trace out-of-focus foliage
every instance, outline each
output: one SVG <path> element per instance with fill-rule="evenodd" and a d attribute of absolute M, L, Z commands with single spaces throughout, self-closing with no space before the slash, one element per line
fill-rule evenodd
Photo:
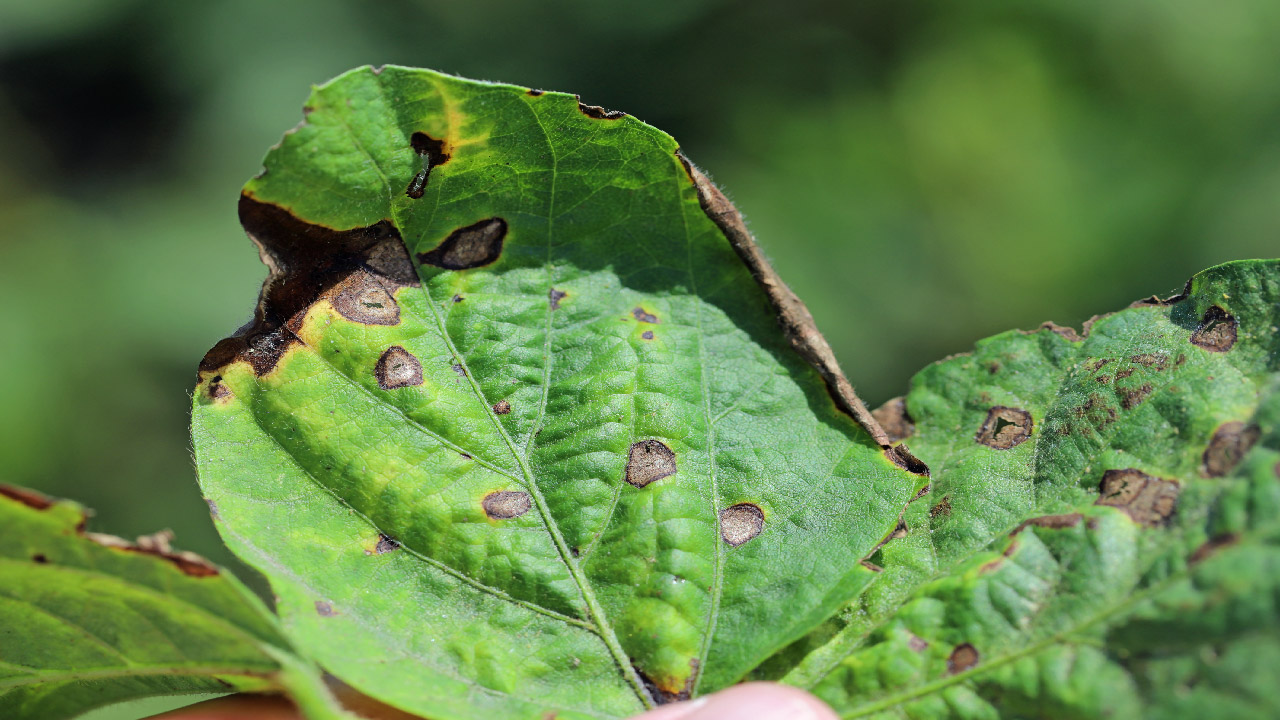
<path fill-rule="evenodd" d="M 195 377 L 193 358 L 250 316 L 248 303 L 263 275 L 236 221 L 236 188 L 261 165 L 260 151 L 296 120 L 306 86 L 361 63 L 399 63 L 582 93 L 585 100 L 632 113 L 680 138 L 686 153 L 729 189 L 782 274 L 807 301 L 857 386 L 871 405 L 903 391 L 910 372 L 991 332 L 1052 319 L 1073 324 L 1146 293 L 1177 289 L 1194 271 L 1231 258 L 1274 255 L 1280 233 L 1280 43 L 1280 6 L 1270 0 L 998 3 L 667 0 L 638 4 L 576 2 L 360 3 L 331 0 L 199 3 L 4 0 L 0 5 L 0 361 L 9 381 L 0 384 L 0 469 L 6 480 L 75 496 L 103 511 L 105 530 L 133 536 L 168 524 L 182 529 L 182 544 L 227 562 L 199 501 L 186 444 L 186 394 Z"/>

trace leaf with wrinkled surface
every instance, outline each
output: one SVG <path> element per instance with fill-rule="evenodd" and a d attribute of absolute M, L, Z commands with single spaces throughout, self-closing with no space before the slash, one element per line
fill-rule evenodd
<path fill-rule="evenodd" d="M 903 529 L 870 559 L 884 568 L 877 580 L 794 668 L 778 664 L 787 681 L 811 689 L 846 717 L 1268 717 L 1280 713 L 1280 675 L 1273 660 L 1280 652 L 1280 338 L 1280 262 L 1244 261 L 1212 268 L 1194 277 L 1183 294 L 1163 301 L 1154 298 L 1087 323 L 1085 338 L 1061 327 L 1006 333 L 980 342 L 973 353 L 944 360 L 918 373 L 905 400 L 892 402 L 876 413 L 933 471 L 931 491 L 907 508 Z"/>
<path fill-rule="evenodd" d="M 0 669 L 0 717 L 16 720 L 68 718 L 98 706 L 129 699 L 158 695 L 260 690 L 275 687 L 280 663 L 265 647 L 286 647 L 267 609 L 233 578 L 195 555 L 170 551 L 163 535 L 147 538 L 139 545 L 84 531 L 85 511 L 72 502 L 52 500 L 31 491 L 0 485 Z"/>
<path fill-rule="evenodd" d="M 206 355 L 194 401 L 193 434 L 203 491 L 219 508 L 217 527 L 233 550 L 270 579 L 286 631 L 297 648 L 361 691 L 403 709 L 442 718 L 621 717 L 660 701 L 710 692 L 730 684 L 848 602 L 874 575 L 861 561 L 893 528 L 900 511 L 924 483 L 910 457 L 888 452 L 799 302 L 766 264 L 730 205 L 680 154 L 673 139 L 633 118 L 583 105 L 570 95 L 473 82 L 424 70 L 354 70 L 315 90 L 304 121 L 266 156 L 264 173 L 245 186 L 240 219 L 271 270 L 253 323 Z"/>

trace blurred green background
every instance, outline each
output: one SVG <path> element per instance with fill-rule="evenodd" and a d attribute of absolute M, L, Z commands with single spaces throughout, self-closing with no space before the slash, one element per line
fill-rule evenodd
<path fill-rule="evenodd" d="M 1280 254 L 1280 9 L 1277 0 L 986 1 L 650 0 L 640 3 L 508 0 L 347 2 L 0 0 L 0 479 L 80 499 L 99 511 L 96 529 L 130 536 L 172 526 L 181 545 L 228 563 L 197 492 L 187 437 L 188 395 L 204 350 L 248 319 L 264 270 L 236 220 L 236 195 L 269 146 L 298 121 L 309 87 L 355 65 L 397 63 L 581 94 L 585 101 L 628 112 L 673 134 L 739 205 L 784 277 L 810 305 L 856 386 L 871 406 L 902 392 L 913 371 L 986 335 L 1051 319 L 1071 325 L 1142 296 L 1178 290 L 1190 274 L 1218 261 Z"/>

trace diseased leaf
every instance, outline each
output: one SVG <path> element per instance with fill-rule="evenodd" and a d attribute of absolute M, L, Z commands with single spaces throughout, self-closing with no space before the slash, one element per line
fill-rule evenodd
<path fill-rule="evenodd" d="M 573 96 L 462 80 L 426 70 L 355 70 L 314 91 L 305 120 L 271 151 L 240 199 L 241 220 L 271 270 L 254 321 L 205 356 L 194 401 L 193 433 L 203 491 L 219 508 L 218 527 L 234 552 L 269 576 L 289 638 L 300 650 L 363 692 L 406 710 L 443 718 L 620 717 L 658 701 L 709 692 L 735 682 L 767 656 L 807 633 L 862 589 L 874 574 L 861 564 L 924 483 L 912 458 L 880 447 L 885 436 L 856 399 L 802 305 L 765 263 L 730 204 L 682 157 L 673 139 L 631 117 L 583 105 Z"/>
<path fill-rule="evenodd" d="M 905 400 L 877 411 L 933 470 L 931 491 L 907 508 L 901 538 L 892 539 L 870 559 L 885 569 L 822 643 L 785 676 L 788 681 L 812 689 L 847 717 L 1268 717 L 1280 710 L 1280 676 L 1269 659 L 1280 653 L 1280 338 L 1280 262 L 1244 261 L 1211 268 L 1193 278 L 1182 295 L 1162 301 L 1154 298 L 1086 324 L 1085 337 L 1052 325 L 1035 332 L 1009 332 L 980 342 L 973 353 L 938 362 L 917 375 Z"/>
<path fill-rule="evenodd" d="M 0 485 L 0 718 L 67 718 L 112 702 L 155 695 L 261 690 L 275 687 L 279 661 L 267 648 L 285 646 L 268 611 L 236 580 L 195 555 L 170 551 L 164 534 L 144 539 L 141 545 L 84 531 L 85 510 L 68 501 L 54 501 L 31 491 Z"/>

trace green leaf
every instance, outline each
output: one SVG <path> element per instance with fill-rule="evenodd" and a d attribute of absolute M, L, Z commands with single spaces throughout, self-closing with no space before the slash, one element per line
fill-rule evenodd
<path fill-rule="evenodd" d="M 1274 716 L 1280 705 L 1275 666 L 1265 661 L 1280 652 L 1280 365 L 1280 262 L 1244 261 L 1211 268 L 1192 279 L 1183 294 L 1166 300 L 1150 299 L 1086 324 L 1085 337 L 1052 325 L 1035 332 L 1010 332 L 981 341 L 973 353 L 942 361 L 918 373 L 906 398 L 876 412 L 933 470 L 932 489 L 906 510 L 903 529 L 870 559 L 885 569 L 836 631 L 785 676 L 788 681 L 814 690 L 846 717 L 1211 717 Z"/>
<path fill-rule="evenodd" d="M 0 718 L 66 718 L 105 704 L 155 695 L 263 690 L 275 687 L 280 664 L 270 648 L 286 647 L 269 612 L 237 580 L 197 556 L 168 550 L 165 534 L 144 538 L 138 546 L 110 536 L 84 532 L 86 512 L 72 502 L 51 500 L 31 491 L 0 485 L 0 659 Z"/>
<path fill-rule="evenodd" d="M 730 684 L 847 603 L 874 575 L 860 560 L 888 534 L 905 504 L 923 485 L 860 405 L 802 305 L 763 260 L 731 205 L 681 156 L 673 139 L 629 116 L 583 105 L 573 96 L 463 80 L 425 70 L 356 69 L 313 91 L 304 121 L 267 155 L 264 172 L 244 188 L 240 219 L 271 270 L 253 322 L 205 356 L 194 401 L 193 434 L 202 487 L 219 509 L 218 527 L 233 551 L 270 578 L 285 628 L 296 647 L 360 691 L 401 708 L 438 717 L 619 717 L 661 700 L 709 692 Z"/>

